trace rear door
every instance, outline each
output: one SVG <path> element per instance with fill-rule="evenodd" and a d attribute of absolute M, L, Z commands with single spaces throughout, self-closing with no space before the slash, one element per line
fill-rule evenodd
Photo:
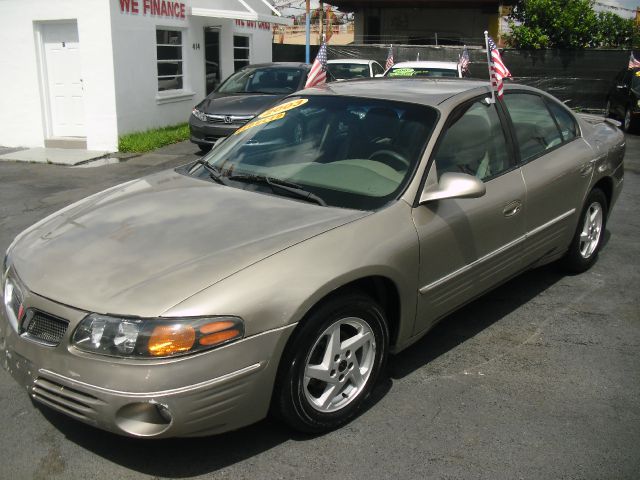
<path fill-rule="evenodd" d="M 527 190 L 525 214 L 527 238 L 524 243 L 523 260 L 527 266 L 545 257 L 561 254 L 568 246 L 575 230 L 586 190 L 590 182 L 594 166 L 594 151 L 580 135 L 579 128 L 572 114 L 560 103 L 529 91 L 512 91 L 505 93 L 504 104 L 512 122 L 516 138 L 522 173 Z"/>
<path fill-rule="evenodd" d="M 521 244 L 526 226 L 522 214 L 525 198 L 525 185 L 508 136 L 505 135 L 504 122 L 494 104 L 488 104 L 481 98 L 463 105 L 451 114 L 436 146 L 431 170 L 435 169 L 438 176 L 445 172 L 461 172 L 476 176 L 486 184 L 486 194 L 479 198 L 440 200 L 413 208 L 413 216 L 420 242 L 420 282 L 416 333 L 426 330 L 439 318 L 521 270 Z"/>

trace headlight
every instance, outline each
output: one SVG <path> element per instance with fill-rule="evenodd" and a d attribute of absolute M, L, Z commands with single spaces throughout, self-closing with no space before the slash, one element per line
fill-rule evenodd
<path fill-rule="evenodd" d="M 148 358 L 171 357 L 193 353 L 213 348 L 242 338 L 244 334 L 243 321 L 237 317 L 156 318 L 152 319 L 121 318 L 96 314 L 90 314 L 82 320 L 74 332 L 72 340 L 75 347 L 83 351 L 112 356 L 125 357 Z"/>
<path fill-rule="evenodd" d="M 195 107 L 192 111 L 192 115 L 202 121 L 206 122 L 207 120 L 207 118 L 205 114 L 196 108 Z"/>

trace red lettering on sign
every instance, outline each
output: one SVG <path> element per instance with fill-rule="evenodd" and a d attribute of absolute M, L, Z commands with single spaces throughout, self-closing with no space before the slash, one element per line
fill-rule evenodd
<path fill-rule="evenodd" d="M 185 3 L 172 1 L 173 0 L 119 0 L 121 12 L 136 14 L 140 14 L 140 2 L 142 2 L 142 11 L 143 15 L 151 14 L 150 15 L 164 16 L 184 19 L 186 16 L 186 7 Z"/>

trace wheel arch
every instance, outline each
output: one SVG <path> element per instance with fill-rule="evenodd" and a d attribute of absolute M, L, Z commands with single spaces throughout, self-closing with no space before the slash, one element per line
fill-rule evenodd
<path fill-rule="evenodd" d="M 361 292 L 372 298 L 383 309 L 389 330 L 389 336 L 390 346 L 394 346 L 397 342 L 400 329 L 401 313 L 402 313 L 400 291 L 397 283 L 387 276 L 372 274 L 347 281 L 341 285 L 328 291 L 324 291 L 321 295 L 311 306 L 307 308 L 299 323 L 302 324 L 308 316 L 324 302 L 329 298 L 352 292 Z"/>
<path fill-rule="evenodd" d="M 614 187 L 613 180 L 609 177 L 603 177 L 595 183 L 591 190 L 597 189 L 601 190 L 604 194 L 606 198 L 607 202 L 606 209 L 607 207 L 607 215 L 612 202 Z"/>

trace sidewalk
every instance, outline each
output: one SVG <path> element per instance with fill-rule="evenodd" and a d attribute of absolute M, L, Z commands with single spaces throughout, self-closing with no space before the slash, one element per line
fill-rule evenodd
<path fill-rule="evenodd" d="M 77 149 L 43 148 L 33 148 L 29 149 L 0 147 L 0 161 L 4 161 L 51 164 L 85 168 L 125 162 L 143 166 L 153 166 L 176 161 L 182 156 L 186 162 L 197 158 L 202 155 L 197 146 L 188 141 L 178 143 L 159 148 L 150 152 L 140 154 L 136 153 L 110 153 L 103 151 L 96 151 Z"/>

